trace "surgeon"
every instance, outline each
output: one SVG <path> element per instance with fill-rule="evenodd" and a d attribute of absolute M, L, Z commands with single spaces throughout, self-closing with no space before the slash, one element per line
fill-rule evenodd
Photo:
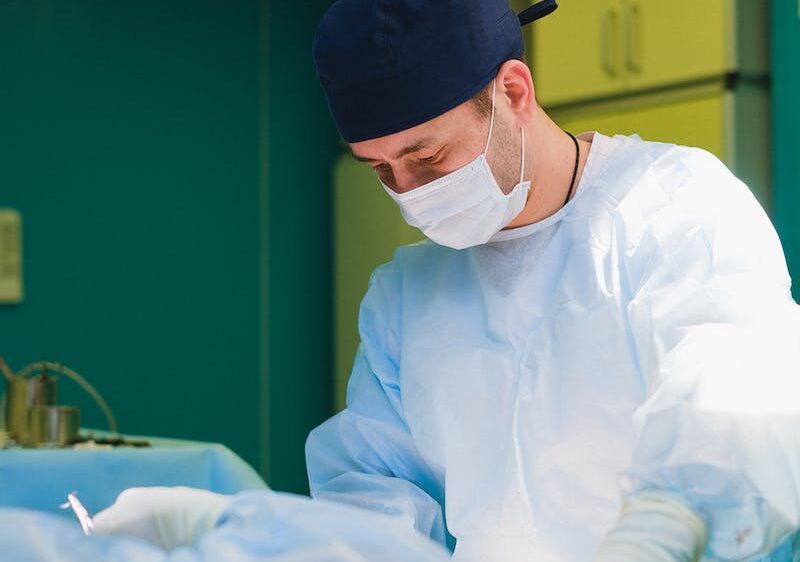
<path fill-rule="evenodd" d="M 306 445 L 312 495 L 379 511 L 452 549 L 458 562 L 678 562 L 698 560 L 791 560 L 800 519 L 800 311 L 790 295 L 790 279 L 777 233 L 747 187 L 712 155 L 700 149 L 592 133 L 575 136 L 558 128 L 537 103 L 533 74 L 523 61 L 522 26 L 554 10 L 550 0 L 515 15 L 504 0 L 337 0 L 320 23 L 312 53 L 333 118 L 355 157 L 375 169 L 376 184 L 429 240 L 399 249 L 391 262 L 375 270 L 360 309 L 360 344 L 348 388 L 347 408 L 311 433 Z M 155 492 L 144 492 L 135 513 L 182 511 Z M 122 502 L 103 517 L 131 512 Z M 107 525 L 112 531 L 125 532 L 130 523 Z M 194 505 L 195 518 L 210 510 Z"/>
<path fill-rule="evenodd" d="M 467 562 L 602 562 L 789 559 L 800 518 L 800 311 L 790 295 L 790 280 L 778 235 L 747 187 L 710 153 L 700 149 L 592 133 L 575 136 L 557 127 L 537 102 L 534 71 L 524 64 L 521 26 L 554 10 L 552 0 L 533 6 L 517 17 L 505 0 L 338 0 L 329 8 L 318 29 L 312 53 L 334 121 L 355 157 L 375 169 L 377 186 L 396 202 L 403 217 L 429 239 L 397 250 L 393 260 L 374 271 L 359 313 L 360 344 L 348 387 L 347 408 L 312 432 L 306 446 L 312 495 L 384 511 L 454 549 L 454 560 Z"/>

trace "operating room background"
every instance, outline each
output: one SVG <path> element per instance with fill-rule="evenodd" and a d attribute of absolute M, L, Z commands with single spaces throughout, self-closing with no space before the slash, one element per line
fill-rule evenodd
<path fill-rule="evenodd" d="M 0 206 L 18 210 L 22 217 L 24 296 L 22 304 L 0 306 L 0 353 L 17 369 L 38 358 L 63 362 L 88 378 L 112 406 L 123 432 L 223 442 L 259 470 L 276 489 L 306 491 L 303 445 L 308 431 L 331 413 L 330 338 L 330 168 L 338 143 L 314 74 L 310 53 L 311 37 L 327 1 L 294 2 L 187 0 L 4 0 L 0 7 Z M 92 402 L 68 382 L 61 383 L 60 402 L 80 405 L 85 427 L 104 428 L 105 420 Z"/>
<path fill-rule="evenodd" d="M 124 432 L 223 442 L 260 470 L 275 489 L 306 492 L 303 446 L 307 431 L 343 405 L 344 387 L 357 340 L 357 309 L 372 267 L 390 258 L 395 245 L 420 239 L 420 234 L 404 225 L 391 200 L 380 191 L 369 168 L 350 160 L 331 123 L 310 57 L 313 31 L 329 1 L 211 0 L 120 0 L 4 0 L 0 5 L 0 203 L 22 214 L 25 297 L 21 304 L 0 305 L 0 352 L 17 368 L 36 359 L 59 360 L 83 373 L 110 402 Z M 739 81 L 737 91 L 726 74 L 705 77 L 701 88 L 688 91 L 685 83 L 671 77 L 667 93 L 617 86 L 600 94 L 577 91 L 573 99 L 552 100 L 555 112 L 571 127 L 593 127 L 609 133 L 647 128 L 643 135 L 670 134 L 672 140 L 705 146 L 723 157 L 733 146 L 745 160 L 765 145 L 756 187 L 778 226 L 794 276 L 800 278 L 800 114 L 794 101 L 800 91 L 800 4 L 795 0 L 773 0 L 760 23 L 689 18 L 708 29 L 734 25 L 756 30 L 771 54 L 752 82 Z M 556 36 L 534 53 L 535 37 L 528 37 L 535 78 L 540 74 L 536 61 L 549 49 L 570 56 L 563 40 L 582 47 L 580 30 L 566 22 L 579 0 L 561 0 L 560 16 L 543 21 Z M 65 381 L 61 401 L 81 405 L 85 426 L 103 428 L 103 417 L 90 400 Z M 637 4 L 627 0 L 601 0 L 593 25 L 612 7 Z M 670 52 L 669 32 L 653 40 L 659 52 Z M 756 92 L 753 112 L 734 102 Z M 653 0 L 645 4 L 680 8 L 681 3 Z M 711 32 L 700 34 L 709 42 L 721 40 Z M 546 69 L 538 84 L 547 92 Z M 683 103 L 699 114 L 680 112 Z"/>

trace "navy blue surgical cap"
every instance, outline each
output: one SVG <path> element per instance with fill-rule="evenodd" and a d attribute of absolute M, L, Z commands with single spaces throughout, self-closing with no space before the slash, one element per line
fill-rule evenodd
<path fill-rule="evenodd" d="M 316 33 L 313 51 L 317 72 L 335 122 L 345 140 L 352 143 L 380 137 L 410 128 L 434 118 L 470 99 L 492 80 L 503 63 L 510 59 L 522 57 L 523 49 L 521 26 L 550 13 L 556 8 L 556 0 L 544 0 L 518 15 L 509 8 L 508 0 L 337 0 L 326 13 Z"/>

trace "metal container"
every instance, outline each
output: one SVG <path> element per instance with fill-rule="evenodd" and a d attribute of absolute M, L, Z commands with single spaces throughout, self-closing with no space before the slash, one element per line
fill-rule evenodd
<path fill-rule="evenodd" d="M 80 417 L 79 408 L 72 406 L 53 406 L 33 405 L 29 411 L 29 431 L 26 445 L 35 446 L 65 446 L 71 444 L 78 438 L 80 425 Z"/>
<path fill-rule="evenodd" d="M 29 425 L 29 412 L 33 406 L 51 406 L 56 403 L 57 395 L 57 378 L 44 375 L 29 378 L 15 377 L 8 381 L 8 401 L 6 407 L 6 430 L 17 443 L 24 444 L 28 443 Z"/>

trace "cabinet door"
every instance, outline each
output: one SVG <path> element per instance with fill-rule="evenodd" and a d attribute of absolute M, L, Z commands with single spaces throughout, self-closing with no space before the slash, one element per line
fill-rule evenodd
<path fill-rule="evenodd" d="M 335 362 L 335 399 L 338 407 L 343 407 L 345 390 L 353 359 L 359 340 L 357 319 L 360 302 L 366 291 L 371 272 L 377 266 L 390 260 L 397 246 L 419 240 L 423 237 L 419 231 L 410 227 L 404 222 L 397 206 L 383 190 L 375 174 L 366 164 L 358 162 L 348 155 L 343 155 L 335 167 L 334 176 L 334 300 L 335 334 L 334 346 Z"/>
<path fill-rule="evenodd" d="M 619 113 L 602 113 L 584 114 L 576 116 L 568 115 L 556 116 L 555 121 L 561 128 L 572 133 L 577 136 L 581 133 L 591 131 L 596 131 L 608 136 L 612 136 L 616 134 L 624 134 L 627 129 L 623 114 Z"/>
<path fill-rule="evenodd" d="M 623 92 L 624 88 L 624 72 L 622 56 L 622 12 L 619 0 L 563 0 L 553 14 L 528 27 L 532 35 L 532 70 L 538 101 L 546 106 Z"/>
<path fill-rule="evenodd" d="M 654 106 L 631 110 L 625 113 L 625 133 L 636 133 L 646 140 L 672 143 L 703 148 L 724 160 L 727 156 L 725 142 L 726 135 L 725 108 L 725 95 L 721 93 L 699 98 L 659 104 Z"/>
<path fill-rule="evenodd" d="M 629 89 L 638 89 L 680 83 L 723 74 L 728 70 L 734 57 L 732 41 L 726 36 L 726 29 L 733 35 L 733 0 L 620 0 L 623 58 Z"/>
<path fill-rule="evenodd" d="M 724 160 L 728 155 L 725 144 L 727 126 L 725 94 L 719 93 L 686 100 L 656 103 L 625 109 L 574 116 L 567 114 L 556 116 L 555 121 L 563 128 L 575 134 L 586 131 L 595 130 L 609 136 L 616 134 L 637 134 L 646 140 L 702 147 Z"/>

